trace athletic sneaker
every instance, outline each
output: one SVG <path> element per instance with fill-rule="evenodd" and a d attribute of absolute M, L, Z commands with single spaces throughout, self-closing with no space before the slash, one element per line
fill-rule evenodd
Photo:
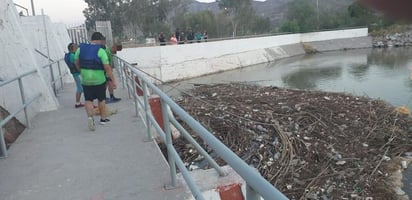
<path fill-rule="evenodd" d="M 117 102 L 121 100 L 121 98 L 113 97 L 109 97 L 111 98 L 106 98 L 106 103 L 108 104 Z"/>
<path fill-rule="evenodd" d="M 85 105 L 81 103 L 77 104 L 75 104 L 75 108 L 78 108 L 86 106 Z"/>
<path fill-rule="evenodd" d="M 112 98 L 111 96 L 112 101 L 115 102 L 122 100 L 120 99 L 122 98 L 118 98 L 113 96 Z"/>
<path fill-rule="evenodd" d="M 88 117 L 88 127 L 90 131 L 95 131 L 95 125 L 93 117 Z"/>
<path fill-rule="evenodd" d="M 108 123 L 110 120 L 106 118 L 107 119 L 100 119 L 100 123 L 101 125 L 105 125 L 107 121 Z"/>

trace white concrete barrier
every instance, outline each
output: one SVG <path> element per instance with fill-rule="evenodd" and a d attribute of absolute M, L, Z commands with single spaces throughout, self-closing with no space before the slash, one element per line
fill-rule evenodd
<path fill-rule="evenodd" d="M 58 105 L 58 101 L 55 97 L 49 81 L 47 79 L 40 68 L 40 60 L 34 49 L 45 50 L 45 35 L 40 33 L 44 26 L 39 17 L 20 17 L 14 5 L 12 0 L 4 0 L 0 2 L 0 58 L 2 63 L 0 66 L 0 80 L 7 80 L 32 70 L 36 69 L 39 71 L 22 79 L 26 99 L 29 99 L 39 93 L 43 94 L 39 100 L 35 101 L 32 105 L 28 107 L 29 118 L 31 118 L 39 112 L 57 109 Z M 20 93 L 17 80 L 16 81 L 0 88 L 0 105 L 9 111 L 14 112 L 22 105 Z M 61 41 L 67 39 L 62 30 L 56 35 L 54 29 L 49 20 L 48 21 L 50 27 L 49 37 L 50 43 L 49 43 L 51 58 L 54 59 L 62 58 L 64 52 Z M 24 122 L 24 116 L 22 112 L 17 117 L 19 120 Z"/>
<path fill-rule="evenodd" d="M 202 43 L 196 43 L 181 45 L 158 46 L 152 47 L 130 48 L 123 49 L 118 55 L 130 63 L 138 63 L 138 67 L 150 74 L 163 81 L 171 81 L 185 79 L 203 75 L 247 66 L 271 61 L 304 53 L 301 43 L 312 43 L 320 47 L 321 50 L 334 50 L 350 48 L 353 43 L 339 43 L 339 45 L 334 45 L 334 41 L 352 40 L 355 38 L 364 38 L 368 36 L 368 28 L 359 28 L 357 29 L 339 30 L 318 32 L 299 34 L 293 34 L 272 36 L 253 38 L 228 40 L 222 41 Z M 371 46 L 371 42 L 366 42 L 353 48 L 363 48 Z M 322 45 L 324 41 L 329 41 L 328 45 Z"/>
<path fill-rule="evenodd" d="M 50 53 L 50 58 L 55 61 L 63 58 L 64 52 L 68 51 L 66 47 L 71 40 L 64 25 L 60 24 L 55 24 L 51 22 L 48 16 L 37 15 L 39 16 L 20 17 L 21 23 L 26 37 L 33 47 L 42 53 L 35 52 L 36 61 L 38 65 L 43 66 L 49 64 L 49 60 L 44 56 L 48 56 Z M 43 74 L 47 81 L 51 83 L 51 77 L 49 67 L 48 69 L 43 70 Z M 60 62 L 62 73 L 68 73 L 69 71 L 64 62 Z M 53 71 L 54 77 L 59 77 L 57 66 L 55 66 Z M 66 82 L 72 80 L 70 76 L 66 76 Z M 47 35 L 47 43 L 46 40 L 46 33 Z"/>

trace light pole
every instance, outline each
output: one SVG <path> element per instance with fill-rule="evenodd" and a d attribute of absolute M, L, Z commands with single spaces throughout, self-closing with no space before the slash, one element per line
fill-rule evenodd
<path fill-rule="evenodd" d="M 31 0 L 32 14 L 34 17 L 35 15 L 35 11 L 34 4 L 33 0 Z"/>
<path fill-rule="evenodd" d="M 316 0 L 317 12 L 317 30 L 319 30 L 319 7 L 318 0 Z"/>

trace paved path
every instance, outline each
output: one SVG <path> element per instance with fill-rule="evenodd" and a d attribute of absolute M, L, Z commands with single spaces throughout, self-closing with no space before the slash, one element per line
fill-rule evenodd
<path fill-rule="evenodd" d="M 9 157 L 5 159 L 0 159 L 0 200 L 7 200 L 158 200 L 183 200 L 187 195 L 182 188 L 171 190 L 163 189 L 164 184 L 170 183 L 169 169 L 157 146 L 154 142 L 144 142 L 146 129 L 141 119 L 135 117 L 134 108 L 125 91 L 120 89 L 116 90 L 117 96 L 124 98 L 120 102 L 108 104 L 109 107 L 118 109 L 118 113 L 110 117 L 111 121 L 106 126 L 96 124 L 96 132 L 90 132 L 87 127 L 87 120 L 84 108 L 74 109 L 74 85 L 67 84 L 64 90 L 59 93 L 60 108 L 55 111 L 41 113 L 32 120 L 32 129 L 26 129 L 9 150 Z M 96 121 L 100 117 L 95 117 Z"/>

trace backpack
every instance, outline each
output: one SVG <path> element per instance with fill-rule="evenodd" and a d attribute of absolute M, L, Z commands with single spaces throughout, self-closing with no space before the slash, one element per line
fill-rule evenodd
<path fill-rule="evenodd" d="M 78 74 L 78 71 L 75 66 L 74 63 L 73 64 L 70 60 L 70 54 L 72 53 L 66 53 L 64 57 L 64 60 L 68 67 L 69 67 L 70 71 L 72 74 L 77 72 Z"/>

